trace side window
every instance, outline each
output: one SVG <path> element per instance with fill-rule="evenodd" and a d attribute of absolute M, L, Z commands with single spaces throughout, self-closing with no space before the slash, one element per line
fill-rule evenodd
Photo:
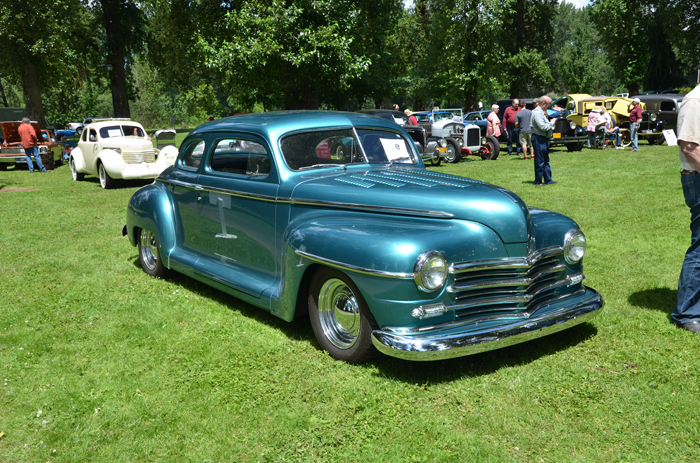
<path fill-rule="evenodd" d="M 217 141 L 211 158 L 210 165 L 212 171 L 226 173 L 249 176 L 250 177 L 266 177 L 270 172 L 270 158 L 264 146 L 256 141 L 238 138 L 225 138 Z"/>
<path fill-rule="evenodd" d="M 97 133 L 95 129 L 90 129 L 89 137 L 89 141 L 92 142 L 96 142 L 97 140 Z"/>
<path fill-rule="evenodd" d="M 191 139 L 188 143 L 181 151 L 180 156 L 180 166 L 188 170 L 196 170 L 198 169 L 205 151 L 205 142 L 200 139 Z"/>
<path fill-rule="evenodd" d="M 676 110 L 676 106 L 674 102 L 670 101 L 662 101 L 660 105 L 660 111 L 674 111 Z"/>
<path fill-rule="evenodd" d="M 88 132 L 87 130 L 83 130 L 82 133 L 82 141 L 85 142 L 87 141 L 88 136 Z"/>

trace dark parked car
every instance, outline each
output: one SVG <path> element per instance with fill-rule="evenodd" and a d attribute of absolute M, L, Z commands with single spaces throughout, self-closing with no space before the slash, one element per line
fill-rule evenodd
<path fill-rule="evenodd" d="M 564 215 L 528 206 L 514 193 L 482 181 L 426 170 L 412 140 L 402 127 L 390 121 L 357 113 L 296 111 L 242 115 L 218 120 L 196 127 L 182 143 L 175 165 L 165 170 L 154 182 L 136 191 L 128 203 L 124 233 L 137 250 L 142 268 L 150 276 L 165 277 L 172 269 L 245 301 L 287 321 L 308 314 L 317 342 L 335 358 L 355 363 L 368 360 L 376 351 L 408 360 L 444 359 L 496 349 L 537 338 L 590 320 L 603 306 L 602 295 L 585 285 L 582 262 L 587 242 L 577 223 Z"/>
<path fill-rule="evenodd" d="M 658 94 L 640 95 L 636 97 L 646 105 L 639 133 L 639 138 L 648 140 L 650 144 L 661 144 L 665 141 L 662 131 L 666 129 L 671 129 L 676 130 L 678 113 L 679 107 L 685 95 L 679 94 Z"/>
<path fill-rule="evenodd" d="M 403 127 L 409 134 L 413 140 L 424 162 L 429 161 L 435 166 L 440 165 L 442 159 L 448 156 L 446 139 L 440 138 L 428 138 L 425 128 L 410 124 L 406 115 L 399 111 L 383 109 L 376 109 L 372 110 L 362 110 L 357 112 L 371 115 L 395 122 Z"/>
<path fill-rule="evenodd" d="M 481 111 L 475 111 L 464 114 L 464 123 L 467 125 L 473 124 L 479 126 L 481 133 L 481 137 L 486 136 L 487 126 L 487 118 L 490 112 L 490 111 L 483 110 Z"/>

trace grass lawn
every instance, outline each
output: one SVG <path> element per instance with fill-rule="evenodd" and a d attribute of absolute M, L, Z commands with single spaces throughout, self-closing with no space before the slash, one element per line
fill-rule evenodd
<path fill-rule="evenodd" d="M 416 363 L 385 357 L 359 367 L 335 361 L 318 348 L 307 317 L 288 323 L 184 276 L 164 280 L 149 278 L 139 267 L 137 252 L 121 234 L 127 201 L 139 184 L 128 183 L 115 190 L 102 190 L 96 177 L 73 183 L 66 165 L 46 175 L 12 170 L 0 173 L 0 447 L 0 461 L 63 462 L 86 461 L 394 461 L 697 461 L 700 450 L 700 354 L 700 338 L 670 325 L 682 259 L 690 240 L 689 215 L 681 190 L 677 147 L 650 147 L 643 141 L 639 153 L 614 150 L 551 153 L 555 186 L 534 187 L 533 162 L 504 157 L 492 162 L 473 157 L 457 165 L 441 165 L 434 170 L 472 177 L 510 188 L 529 204 L 573 216 L 587 235 L 589 246 L 585 261 L 586 283 L 602 293 L 607 306 L 592 323 L 517 346 L 447 361 Z"/>

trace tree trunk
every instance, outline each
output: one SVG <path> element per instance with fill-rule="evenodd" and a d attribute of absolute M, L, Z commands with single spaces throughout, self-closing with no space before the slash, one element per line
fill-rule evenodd
<path fill-rule="evenodd" d="M 4 88 L 2 84 L 2 82 L 0 79 L 0 95 L 1 95 L 4 107 L 9 107 L 4 90 Z"/>
<path fill-rule="evenodd" d="M 21 61 L 21 71 L 22 77 L 23 95 L 27 117 L 34 121 L 37 121 L 42 127 L 46 126 L 44 110 L 41 95 L 41 90 L 39 74 L 36 65 L 28 61 L 25 55 Z"/>
<path fill-rule="evenodd" d="M 112 95 L 114 114 L 115 117 L 130 118 L 130 113 L 125 75 L 124 44 L 118 30 L 121 19 L 120 2 L 108 1 L 101 0 L 105 29 L 106 41 L 108 48 L 107 64 L 111 64 L 112 69 L 109 73 L 110 88 Z"/>
<path fill-rule="evenodd" d="M 122 50 L 115 50 L 113 54 L 112 64 L 113 68 L 109 73 L 110 86 L 112 97 L 114 113 L 114 117 L 123 118 L 130 118 L 130 112 L 126 84 L 123 54 Z"/>
<path fill-rule="evenodd" d="M 473 81 L 472 85 L 465 88 L 464 110 L 467 112 L 476 111 L 478 110 L 478 81 Z"/>
<path fill-rule="evenodd" d="M 286 93 L 285 98 L 285 109 L 288 110 L 306 110 L 304 109 L 314 110 L 319 108 L 317 88 L 315 86 L 304 83 L 299 87 L 293 88 Z"/>

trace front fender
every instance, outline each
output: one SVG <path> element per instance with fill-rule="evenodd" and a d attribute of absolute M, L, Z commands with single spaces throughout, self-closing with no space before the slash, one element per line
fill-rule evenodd
<path fill-rule="evenodd" d="M 97 172 L 97 163 L 102 163 L 110 177 L 115 178 L 123 178 L 123 173 L 127 166 L 121 154 L 111 149 L 105 149 L 100 151 L 96 159 L 96 164 L 94 168 Z"/>
<path fill-rule="evenodd" d="M 398 217 L 390 218 L 364 213 L 319 213 L 291 223 L 285 235 L 286 246 L 284 267 L 287 274 L 284 279 L 293 284 L 301 280 L 308 267 L 321 265 L 339 269 L 348 275 L 357 285 L 380 326 L 396 316 L 396 308 L 401 304 L 414 309 L 416 301 L 429 303 L 446 298 L 445 289 L 429 294 L 419 290 L 414 281 L 413 271 L 418 257 L 426 251 L 436 250 L 442 253 L 448 263 L 508 257 L 508 250 L 494 230 L 476 223 L 459 220 L 448 220 Z M 412 323 L 409 310 L 405 312 L 406 323 Z M 281 306 L 281 311 L 294 310 L 292 305 Z M 291 313 L 279 313 L 282 318 L 291 319 Z M 293 288 L 298 292 L 301 288 Z"/>
<path fill-rule="evenodd" d="M 157 237 L 159 251 L 165 266 L 170 268 L 170 255 L 175 248 L 176 240 L 175 220 L 172 199 L 167 188 L 159 183 L 153 183 L 139 189 L 131 196 L 127 209 L 126 222 L 127 235 L 132 246 L 137 246 L 137 229 L 146 229 L 152 231 Z"/>
<path fill-rule="evenodd" d="M 74 165 L 77 172 L 82 173 L 90 173 L 86 169 L 85 163 L 85 159 L 81 149 L 78 146 L 71 151 L 70 155 L 73 159 Z"/>

